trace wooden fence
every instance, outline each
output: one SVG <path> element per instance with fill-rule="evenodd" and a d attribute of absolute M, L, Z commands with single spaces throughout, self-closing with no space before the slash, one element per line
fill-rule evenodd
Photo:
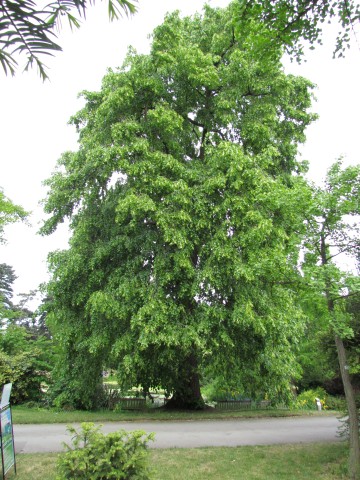
<path fill-rule="evenodd" d="M 146 406 L 146 399 L 144 398 L 128 397 L 130 398 L 120 398 L 116 400 L 116 404 L 120 405 L 121 409 L 128 410 L 140 410 L 145 408 Z"/>
<path fill-rule="evenodd" d="M 257 403 L 253 402 L 250 400 L 222 400 L 216 402 L 215 408 L 223 410 L 239 410 L 260 409 L 264 409 L 270 407 L 270 401 L 266 400 L 261 401 Z"/>

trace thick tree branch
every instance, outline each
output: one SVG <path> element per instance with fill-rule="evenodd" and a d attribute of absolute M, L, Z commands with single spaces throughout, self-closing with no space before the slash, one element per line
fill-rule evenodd
<path fill-rule="evenodd" d="M 339 296 L 334 298 L 332 298 L 333 303 L 334 302 L 338 300 L 344 299 L 354 296 L 359 295 L 360 293 L 359 291 L 355 292 L 352 292 L 348 294 Z"/>

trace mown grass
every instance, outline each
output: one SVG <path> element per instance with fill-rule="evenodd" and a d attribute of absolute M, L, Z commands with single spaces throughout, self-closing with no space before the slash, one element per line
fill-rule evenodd
<path fill-rule="evenodd" d="M 277 417 L 319 415 L 335 414 L 332 412 L 328 412 L 324 411 L 320 412 L 307 410 L 302 411 L 298 410 L 277 409 L 257 410 L 223 411 L 214 409 L 203 411 L 170 411 L 159 408 L 157 409 L 148 409 L 144 411 L 127 411 L 117 412 L 106 410 L 90 411 L 57 411 L 53 409 L 37 408 L 30 408 L 23 406 L 15 406 L 12 408 L 13 422 L 19 424 L 38 424 L 61 423 L 99 422 L 118 421 L 132 421 L 201 420 L 232 418 L 246 418 Z"/>
<path fill-rule="evenodd" d="M 149 459 L 152 470 L 152 478 L 166 480 L 258 480 L 262 479 L 271 480 L 338 480 L 347 478 L 347 445 L 342 442 L 331 443 L 261 446 L 251 447 L 219 448 L 175 449 L 162 450 L 154 449 L 149 452 Z M 17 458 L 17 477 L 12 473 L 8 476 L 8 480 L 56 480 L 56 471 L 55 467 L 58 454 L 19 454 Z"/>

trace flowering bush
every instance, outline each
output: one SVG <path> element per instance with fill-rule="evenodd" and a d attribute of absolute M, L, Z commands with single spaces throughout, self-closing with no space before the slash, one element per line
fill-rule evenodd
<path fill-rule="evenodd" d="M 302 409 L 317 410 L 316 398 L 320 400 L 323 410 L 328 408 L 327 404 L 327 400 L 328 394 L 323 388 L 319 387 L 318 388 L 305 391 L 298 395 L 295 402 L 295 408 Z"/>

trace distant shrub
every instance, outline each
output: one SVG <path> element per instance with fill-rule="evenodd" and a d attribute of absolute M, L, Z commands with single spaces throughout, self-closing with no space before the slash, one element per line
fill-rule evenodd
<path fill-rule="evenodd" d="M 213 402 L 231 400 L 241 400 L 248 397 L 247 395 L 235 388 L 229 388 L 229 386 L 222 383 L 220 379 L 216 379 L 205 385 L 202 389 L 202 393 L 204 398 L 206 402 Z"/>
<path fill-rule="evenodd" d="M 11 398 L 12 404 L 17 404 L 29 401 L 42 402 L 45 398 L 45 387 L 50 381 L 53 358 L 53 346 L 51 341 L 45 337 L 39 336 L 33 340 L 24 327 L 15 325 L 10 325 L 4 330 L 0 331 L 0 384 L 13 383 Z"/>
<path fill-rule="evenodd" d="M 99 432 L 100 427 L 95 427 L 94 423 L 82 423 L 80 432 L 73 427 L 69 426 L 68 431 L 72 436 L 72 446 L 65 444 L 67 451 L 59 456 L 57 467 L 59 475 L 56 480 L 148 480 L 150 476 L 147 464 L 147 442 L 154 439 L 154 434 L 147 435 L 144 431 L 127 432 L 122 430 L 106 435 Z"/>
<path fill-rule="evenodd" d="M 319 387 L 314 389 L 307 390 L 298 395 L 295 401 L 295 408 L 302 409 L 317 410 L 316 399 L 319 398 L 323 409 L 327 409 L 328 407 L 327 402 L 328 394 L 323 388 Z"/>
<path fill-rule="evenodd" d="M 326 404 L 328 409 L 330 410 L 343 411 L 346 409 L 346 401 L 344 397 L 341 397 L 329 395 L 326 400 Z"/>
<path fill-rule="evenodd" d="M 47 372 L 39 369 L 38 353 L 34 350 L 29 352 L 24 352 L 20 354 L 12 356 L 0 351 L 0 384 L 13 383 L 11 398 L 13 404 L 17 404 L 32 400 L 39 401 L 43 396 L 41 386 L 47 379 Z"/>

